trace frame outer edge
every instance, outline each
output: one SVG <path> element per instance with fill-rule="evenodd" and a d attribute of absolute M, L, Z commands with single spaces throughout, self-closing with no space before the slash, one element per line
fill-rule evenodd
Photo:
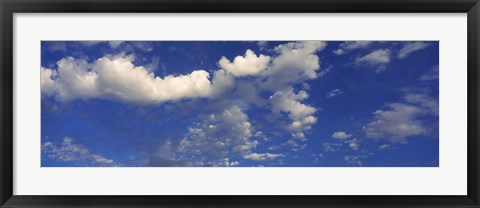
<path fill-rule="evenodd" d="M 478 95 L 480 92 L 480 87 L 479 83 L 480 78 L 479 67 L 480 43 L 479 39 L 480 31 L 479 25 L 480 21 L 480 3 L 478 2 L 468 11 L 467 24 L 468 58 L 467 64 L 469 72 L 468 83 L 468 95 L 469 99 L 467 108 L 469 113 L 468 120 L 468 142 L 467 151 L 468 155 L 467 162 L 468 166 L 467 177 L 467 193 L 470 200 L 474 203 L 476 207 L 480 207 L 479 201 L 480 197 L 479 188 L 480 188 L 479 177 L 480 179 L 479 170 L 479 157 L 480 145 L 479 141 L 480 129 L 478 128 L 479 122 L 479 112 L 478 108 L 480 96 Z"/>
<path fill-rule="evenodd" d="M 467 65 L 469 70 L 468 85 L 468 110 L 469 114 L 468 123 L 468 145 L 467 149 L 468 153 L 467 163 L 468 165 L 467 180 L 468 186 L 467 184 L 468 197 L 472 200 L 476 207 L 480 207 L 479 198 L 480 200 L 480 194 L 479 190 L 480 186 L 479 156 L 480 146 L 479 137 L 480 133 L 479 122 L 479 111 L 478 109 L 480 101 L 480 84 L 479 86 L 480 74 L 479 62 L 480 56 L 480 43 L 479 39 L 480 31 L 480 4 L 477 0 L 477 3 L 472 7 L 468 13 L 467 22 L 468 57 L 468 61 Z"/>
<path fill-rule="evenodd" d="M 476 196 L 473 198 L 477 205 L 477 207 L 480 207 L 480 154 L 480 137 L 480 132 L 478 128 L 479 123 L 479 114 L 478 110 L 479 106 L 480 80 L 480 64 L 479 66 L 480 58 L 480 2 L 478 1 L 474 8 L 476 16 L 475 20 L 476 24 L 475 29 L 475 38 L 476 44 L 475 50 L 476 57 L 474 58 L 475 64 L 475 68 L 477 72 L 477 79 L 475 83 L 477 84 L 477 104 L 476 108 L 477 112 L 476 123 L 477 127 L 476 132 L 477 137 L 475 141 L 476 141 L 476 145 L 474 147 L 477 149 L 473 152 L 477 153 L 474 156 L 476 164 L 472 164 L 473 167 L 476 167 L 476 170 L 474 174 L 476 177 L 474 181 Z"/>
<path fill-rule="evenodd" d="M 1 75 L 0 94 L 0 114 L 2 118 L 2 126 L 0 132 L 0 206 L 3 206 L 13 195 L 13 148 L 12 144 L 13 140 L 13 94 L 12 86 L 13 80 L 13 69 L 12 60 L 5 57 L 12 53 L 13 45 L 12 41 L 13 31 L 13 20 L 12 22 L 13 11 L 11 8 L 11 3 L 0 0 L 1 21 L 0 44 L 1 49 L 0 52 Z"/>
<path fill-rule="evenodd" d="M 3 129 L 5 125 L 3 118 L 4 118 L 3 106 L 4 102 L 3 91 L 4 87 L 3 86 L 3 81 L 0 85 L 0 100 L 3 102 L 0 102 L 0 114 L 2 118 L 2 126 L 0 129 L 0 184 L 0 206 L 2 206 L 6 201 L 6 197 L 5 195 L 6 189 L 4 185 L 5 181 L 5 177 L 2 173 L 6 172 L 6 167 L 5 169 L 4 164 L 5 160 L 3 154 L 4 150 L 4 146 L 3 144 L 4 140 Z M 5 25 L 6 22 L 4 17 L 2 16 L 5 16 L 4 5 L 4 4 L 3 0 L 0 0 L 0 8 L 1 20 L 0 31 L 0 66 L 2 69 L 2 74 L 5 69 L 3 58 L 4 53 L 3 52 L 4 48 L 3 46 L 4 38 L 3 34 L 6 30 Z"/>
<path fill-rule="evenodd" d="M 0 207 L 4 207 L 5 203 L 12 198 L 13 190 L 13 148 L 12 144 L 13 138 L 13 60 L 4 59 L 8 54 L 13 52 L 13 41 L 13 7 L 18 6 L 15 2 L 10 1 L 0 0 L 1 22 L 0 31 L 0 64 L 1 68 L 0 101 L 0 114 L 2 117 L 2 126 L 0 130 Z M 479 153 L 480 149 L 479 134 L 480 136 L 479 119 L 480 113 L 478 109 L 480 101 L 480 84 L 478 83 L 480 79 L 480 70 L 479 65 L 480 53 L 480 24 L 480 4 L 477 0 L 475 4 L 468 13 L 468 47 L 468 68 L 473 71 L 468 79 L 469 85 L 468 97 L 473 99 L 469 101 L 468 110 L 470 114 L 468 127 L 473 129 L 469 129 L 468 154 L 468 164 L 469 168 L 468 173 L 468 196 L 475 203 L 474 207 L 480 207 L 480 194 L 479 190 L 480 186 L 480 174 Z M 5 205 L 10 207 L 16 205 Z M 94 2 L 88 0 L 85 2 Z M 96 208 L 96 205 L 91 206 Z"/>

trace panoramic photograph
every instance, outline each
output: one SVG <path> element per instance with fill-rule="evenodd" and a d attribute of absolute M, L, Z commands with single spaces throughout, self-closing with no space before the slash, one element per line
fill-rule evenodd
<path fill-rule="evenodd" d="M 42 41 L 40 75 L 41 103 L 41 167 L 300 167 L 439 167 L 439 41 L 325 41 L 319 40 L 257 41 Z"/>

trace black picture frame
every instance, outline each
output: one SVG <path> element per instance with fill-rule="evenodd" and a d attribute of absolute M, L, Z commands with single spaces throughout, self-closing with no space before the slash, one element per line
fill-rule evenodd
<path fill-rule="evenodd" d="M 0 0 L 1 20 L 1 52 L 0 56 L 1 72 L 0 99 L 2 123 L 0 135 L 0 207 L 188 207 L 374 207 L 480 207 L 479 138 L 478 120 L 479 116 L 479 56 L 479 22 L 480 5 L 478 0 L 326 0 L 198 0 L 71 0 Z M 198 13 L 202 12 L 225 13 L 255 13 L 259 12 L 272 13 L 315 13 L 319 12 L 340 13 L 468 13 L 468 151 L 468 194 L 464 196 L 374 196 L 370 195 L 360 196 L 255 196 L 97 196 L 84 195 L 80 196 L 35 196 L 13 195 L 13 133 L 13 110 L 15 106 L 13 102 L 13 27 L 13 13 L 116 13 L 119 12 L 152 13 Z"/>

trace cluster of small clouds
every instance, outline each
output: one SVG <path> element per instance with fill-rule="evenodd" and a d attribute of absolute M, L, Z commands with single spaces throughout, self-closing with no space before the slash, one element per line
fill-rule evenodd
<path fill-rule="evenodd" d="M 74 143 L 74 139 L 65 137 L 60 145 L 58 145 L 52 142 L 46 142 L 42 144 L 42 154 L 45 154 L 47 157 L 56 161 L 65 162 L 86 162 L 96 166 L 114 166 L 114 161 L 110 159 L 105 158 L 97 154 L 92 153 L 91 151 L 82 145 Z"/>
<path fill-rule="evenodd" d="M 276 46 L 274 50 L 278 55 L 274 57 L 261 54 L 257 55 L 251 50 L 247 50 L 243 56 L 237 56 L 231 61 L 223 56 L 218 63 L 220 69 L 213 72 L 213 77 L 210 81 L 210 74 L 204 70 L 195 70 L 188 74 L 173 76 L 159 77 L 143 66 L 135 66 L 133 62 L 136 56 L 121 54 L 104 56 L 90 63 L 85 60 L 68 57 L 62 59 L 57 62 L 57 69 L 41 68 L 42 96 L 53 96 L 62 102 L 78 99 L 88 99 L 97 98 L 117 100 L 134 103 L 151 104 L 198 98 L 212 98 L 219 97 L 232 89 L 243 90 L 243 95 L 248 95 L 247 99 L 258 101 L 264 105 L 257 94 L 259 90 L 273 93 L 269 100 L 274 112 L 288 112 L 292 123 L 287 128 L 298 137 L 303 137 L 303 130 L 308 130 L 316 120 L 314 116 L 315 108 L 299 102 L 309 96 L 305 91 L 294 92 L 293 85 L 319 76 L 317 72 L 320 68 L 318 56 L 314 54 L 324 48 L 326 44 L 321 41 L 306 41 L 302 42 L 292 42 Z M 235 82 L 241 82 L 244 77 L 256 78 L 247 85 L 235 85 Z"/>
<path fill-rule="evenodd" d="M 327 45 L 321 41 L 306 41 L 281 44 L 273 48 L 274 56 L 255 54 L 250 48 L 242 55 L 234 57 L 232 61 L 222 56 L 218 62 L 219 69 L 211 74 L 205 70 L 199 69 L 183 75 L 170 75 L 163 77 L 158 76 L 145 67 L 134 65 L 135 56 L 126 54 L 106 55 L 91 62 L 84 59 L 76 59 L 72 57 L 65 57 L 57 62 L 57 69 L 41 68 L 42 97 L 53 97 L 60 102 L 66 102 L 77 99 L 107 99 L 146 105 L 203 98 L 212 103 L 231 102 L 231 108 L 221 107 L 210 113 L 216 118 L 199 120 L 196 126 L 190 127 L 188 135 L 178 144 L 172 140 L 162 145 L 163 153 L 157 153 L 150 163 L 176 163 L 180 164 L 186 161 L 198 161 L 197 165 L 224 165 L 225 153 L 236 152 L 244 159 L 262 161 L 281 158 L 286 155 L 278 153 L 260 153 L 251 151 L 259 144 L 257 140 L 250 141 L 253 127 L 239 106 L 248 108 L 249 104 L 268 109 L 280 119 L 285 113 L 290 121 L 284 128 L 294 138 L 305 140 L 305 133 L 318 120 L 315 116 L 316 108 L 301 102 L 309 97 L 305 90 L 296 91 L 293 85 L 321 76 L 319 58 L 316 53 Z M 119 47 L 123 42 L 108 42 L 113 47 Z M 267 99 L 259 96 L 259 92 L 271 94 Z M 231 122 L 229 115 L 244 119 Z M 199 158 L 201 154 L 210 155 L 210 158 Z M 100 42 L 88 42 L 89 46 L 102 43 Z M 238 127 L 232 129 L 228 124 Z M 208 164 L 204 161 L 214 161 Z M 221 122 L 215 121 L 220 118 Z"/>
<path fill-rule="evenodd" d="M 66 57 L 58 61 L 55 69 L 41 67 L 41 89 L 42 97 L 53 97 L 60 102 L 66 102 L 78 99 L 106 99 L 145 105 L 158 105 L 167 102 L 174 103 L 178 101 L 204 99 L 211 105 L 217 105 L 221 107 L 199 114 L 195 122 L 189 126 L 186 133 L 179 139 L 166 139 L 151 156 L 147 162 L 149 166 L 216 166 L 233 167 L 242 165 L 236 159 L 242 159 L 262 162 L 282 159 L 288 155 L 277 151 L 280 146 L 269 147 L 268 152 L 256 150 L 265 134 L 256 128 L 254 123 L 245 112 L 252 106 L 259 107 L 271 112 L 275 119 L 283 119 L 282 128 L 291 138 L 283 144 L 297 151 L 305 148 L 306 134 L 318 120 L 315 114 L 318 110 L 315 106 L 307 104 L 309 86 L 305 81 L 315 79 L 324 75 L 328 70 L 320 70 L 320 61 L 316 53 L 324 49 L 327 43 L 320 41 L 286 42 L 273 48 L 274 55 L 257 54 L 248 48 L 244 54 L 233 58 L 221 57 L 218 62 L 219 69 L 209 72 L 203 69 L 194 70 L 187 74 L 160 76 L 156 75 L 146 66 L 138 66 L 134 64 L 135 56 L 126 54 L 106 55 L 91 62 L 85 59 Z M 366 138 L 372 139 L 385 139 L 393 143 L 406 143 L 408 137 L 428 134 L 430 130 L 419 118 L 424 115 L 438 115 L 438 101 L 423 93 L 408 93 L 403 97 L 404 103 L 390 103 L 386 105 L 387 110 L 383 109 L 373 112 L 373 120 L 362 127 Z M 112 165 L 113 161 L 92 153 L 84 147 L 73 143 L 73 139 L 65 138 L 60 146 L 50 142 L 42 143 L 42 149 L 49 158 L 61 161 L 85 161 L 102 165 Z M 413 52 L 427 48 L 430 44 L 423 42 L 406 42 L 398 52 L 387 49 L 377 49 L 363 56 L 358 56 L 354 62 L 355 66 L 366 65 L 371 66 L 378 73 L 383 72 L 395 53 L 398 59 L 406 58 Z M 364 150 L 364 145 L 360 148 L 361 141 L 344 131 L 337 131 L 331 136 L 336 142 L 323 142 L 323 152 L 339 152 L 346 147 L 351 154 L 345 155 L 344 160 L 351 166 L 363 166 L 361 159 L 368 156 L 357 155 Z M 371 47 L 372 41 L 349 41 L 342 44 L 333 52 L 338 55 L 346 54 L 358 49 Z M 111 48 L 127 47 L 122 41 L 83 43 L 90 46 L 107 42 Z M 142 50 L 151 51 L 151 44 L 131 43 L 128 47 L 135 47 Z M 345 93 L 340 89 L 334 89 L 326 94 L 326 98 L 332 98 Z M 379 151 L 391 148 L 391 143 L 379 145 Z M 269 45 L 265 42 L 257 42 L 262 52 Z M 297 84 L 302 84 L 303 90 L 296 90 Z M 269 96 L 264 98 L 260 94 Z"/>
<path fill-rule="evenodd" d="M 322 146 L 324 153 L 330 153 L 335 152 L 344 153 L 349 152 L 349 154 L 344 156 L 344 161 L 346 161 L 347 165 L 352 166 L 363 166 L 361 159 L 366 158 L 371 155 L 373 155 L 373 152 L 371 152 L 367 149 L 363 148 L 361 150 L 360 145 L 361 141 L 356 138 L 352 138 L 354 134 L 349 134 L 344 131 L 339 131 L 333 133 L 331 137 L 337 141 L 333 142 L 324 142 Z M 346 149 L 347 147 L 347 151 L 345 151 Z"/>
<path fill-rule="evenodd" d="M 362 166 L 362 164 L 363 166 L 362 161 L 361 161 L 359 156 L 350 155 L 346 155 L 345 157 L 344 155 L 344 160 L 346 161 L 348 165 L 353 166 Z"/>
<path fill-rule="evenodd" d="M 237 106 L 232 106 L 221 112 L 215 112 L 202 116 L 201 121 L 195 123 L 188 128 L 188 132 L 177 143 L 169 140 L 158 149 L 151 159 L 150 164 L 152 166 L 237 166 L 241 164 L 237 161 L 230 161 L 233 157 L 240 157 L 247 160 L 263 161 L 281 158 L 285 156 L 284 154 L 267 152 L 259 153 L 254 151 L 259 143 L 258 139 L 262 134 L 253 127 L 249 120 L 248 116 Z M 229 163 L 224 162 L 229 160 Z"/>
<path fill-rule="evenodd" d="M 408 41 L 403 44 L 401 49 L 395 52 L 390 49 L 376 49 L 369 53 L 365 55 L 357 57 L 354 62 L 354 65 L 359 66 L 368 66 L 374 69 L 376 73 L 380 73 L 384 71 L 393 58 L 392 55 L 396 53 L 396 58 L 400 59 L 404 59 L 408 57 L 412 53 L 417 51 L 422 50 L 430 46 L 430 44 L 426 42 L 418 41 Z M 338 49 L 332 51 L 337 55 L 342 55 L 347 53 L 356 49 L 364 48 L 368 48 L 372 45 L 372 41 L 348 41 L 340 44 Z"/>

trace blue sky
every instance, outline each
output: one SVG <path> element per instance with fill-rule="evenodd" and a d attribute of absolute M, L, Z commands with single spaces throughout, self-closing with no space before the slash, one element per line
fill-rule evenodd
<path fill-rule="evenodd" d="M 179 41 L 42 41 L 41 46 L 41 86 L 42 100 L 41 129 L 42 167 L 143 167 L 352 167 L 439 167 L 438 103 L 439 91 L 439 42 L 433 41 Z"/>

